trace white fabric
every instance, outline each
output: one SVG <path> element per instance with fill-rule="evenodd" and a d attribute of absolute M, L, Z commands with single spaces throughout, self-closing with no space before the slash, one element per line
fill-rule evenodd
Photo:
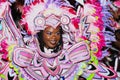
<path fill-rule="evenodd" d="M 52 53 L 53 49 L 47 49 L 45 46 L 44 48 L 44 52 L 47 53 Z"/>

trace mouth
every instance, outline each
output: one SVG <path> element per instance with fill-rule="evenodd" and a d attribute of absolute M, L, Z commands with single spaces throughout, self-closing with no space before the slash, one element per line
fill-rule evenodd
<path fill-rule="evenodd" d="M 49 42 L 53 45 L 54 45 L 58 42 L 56 40 L 52 40 Z"/>
<path fill-rule="evenodd" d="M 55 48 L 58 42 L 59 41 L 54 40 L 50 40 L 49 43 L 49 48 L 51 49 Z"/>

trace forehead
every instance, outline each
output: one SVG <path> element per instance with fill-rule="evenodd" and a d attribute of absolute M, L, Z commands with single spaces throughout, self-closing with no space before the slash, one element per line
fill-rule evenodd
<path fill-rule="evenodd" d="M 59 31 L 60 30 L 60 26 L 58 26 L 55 28 L 51 26 L 47 25 L 46 26 L 46 27 L 44 31 Z"/>

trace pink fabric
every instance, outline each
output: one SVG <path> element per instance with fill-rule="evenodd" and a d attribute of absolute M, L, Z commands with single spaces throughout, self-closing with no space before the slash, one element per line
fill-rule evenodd
<path fill-rule="evenodd" d="M 120 8 L 120 0 L 118 0 L 114 2 L 114 5 Z"/>

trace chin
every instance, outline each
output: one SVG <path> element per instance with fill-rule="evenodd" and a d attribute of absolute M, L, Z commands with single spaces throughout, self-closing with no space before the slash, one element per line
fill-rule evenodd
<path fill-rule="evenodd" d="M 48 47 L 50 48 L 48 49 L 53 49 L 58 45 L 52 45 Z"/>

